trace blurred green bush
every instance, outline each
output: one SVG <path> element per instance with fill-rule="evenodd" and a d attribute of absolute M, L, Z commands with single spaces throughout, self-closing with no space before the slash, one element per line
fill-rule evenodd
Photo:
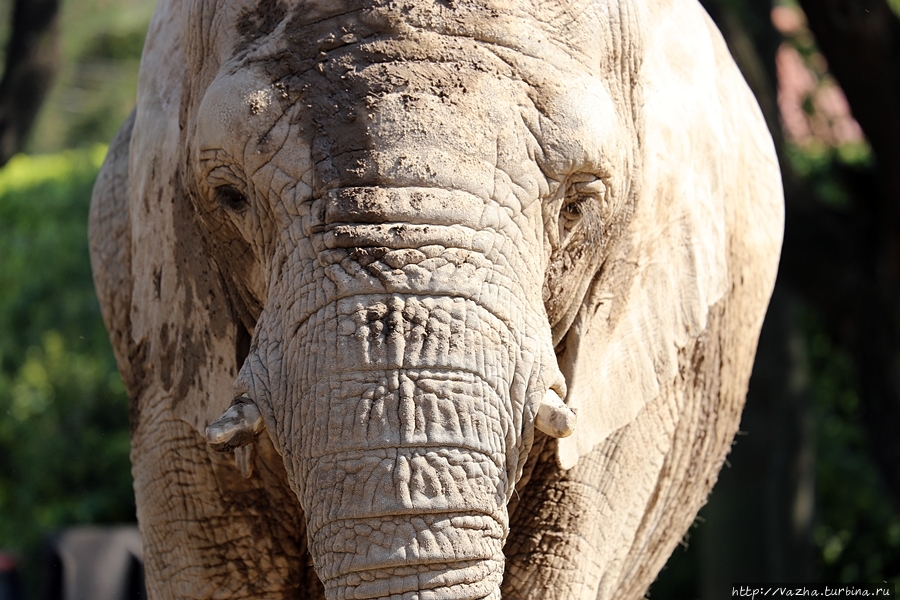
<path fill-rule="evenodd" d="M 21 555 L 33 581 L 42 535 L 71 523 L 133 522 L 135 512 L 129 458 L 128 402 L 108 341 L 93 287 L 88 257 L 87 222 L 91 190 L 106 149 L 98 144 L 89 148 L 35 156 L 17 155 L 0 173 L 0 397 L 0 547 Z"/>

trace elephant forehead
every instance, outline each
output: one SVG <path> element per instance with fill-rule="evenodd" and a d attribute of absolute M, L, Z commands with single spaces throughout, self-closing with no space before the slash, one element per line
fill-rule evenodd
<path fill-rule="evenodd" d="M 232 55 L 258 56 L 289 45 L 310 55 L 374 36 L 392 36 L 410 39 L 421 33 L 429 32 L 481 41 L 547 59 L 554 53 L 581 61 L 591 69 L 601 69 L 612 63 L 610 56 L 629 59 L 638 54 L 640 22 L 645 19 L 643 3 L 628 0 L 379 0 L 197 0 L 197 4 L 213 4 L 201 11 L 213 17 L 193 15 L 205 25 L 192 32 L 202 37 L 202 46 L 218 54 L 222 62 Z M 201 10 L 195 5 L 193 14 Z"/>
<path fill-rule="evenodd" d="M 197 72 L 205 71 L 208 63 L 234 66 L 265 62 L 265 70 L 273 79 L 295 77 L 304 72 L 324 69 L 339 56 L 345 69 L 374 62 L 468 63 L 474 69 L 513 76 L 533 87 L 563 85 L 571 76 L 592 75 L 609 84 L 615 100 L 630 104 L 634 78 L 643 55 L 641 27 L 646 9 L 643 4 L 624 0 L 568 0 L 564 2 L 517 0 L 475 0 L 439 2 L 416 0 L 310 0 L 290 2 L 279 0 L 220 0 L 212 26 L 208 25 L 190 33 L 209 38 L 196 45 L 209 51 L 192 56 L 205 62 L 191 66 Z"/>
<path fill-rule="evenodd" d="M 236 39 L 198 109 L 197 130 L 199 151 L 221 149 L 251 177 L 273 179 L 275 171 L 304 184 L 313 197 L 335 188 L 370 185 L 443 187 L 510 202 L 514 212 L 553 191 L 555 184 L 579 170 L 605 176 L 629 172 L 635 133 L 632 104 L 621 94 L 633 88 L 623 63 L 635 57 L 623 16 L 597 1 L 580 13 L 569 7 L 546 11 L 548 3 L 484 2 L 448 3 L 460 9 L 448 11 L 442 3 L 336 3 L 332 8 L 320 3 L 257 2 L 232 11 Z"/>
<path fill-rule="evenodd" d="M 264 62 L 237 69 L 229 67 L 209 87 L 197 112 L 198 149 L 229 149 L 251 174 L 269 164 L 301 181 L 314 163 L 319 192 L 336 187 L 366 185 L 420 185 L 429 183 L 466 191 L 487 199 L 497 187 L 499 177 L 531 199 L 546 193 L 546 177 L 557 180 L 574 171 L 625 171 L 626 148 L 630 139 L 629 114 L 616 105 L 605 82 L 594 74 L 576 73 L 561 74 L 548 67 L 538 84 L 527 83 L 513 69 L 489 70 L 464 57 L 438 62 L 399 60 L 365 63 L 345 51 L 320 64 L 321 68 L 273 80 Z"/>
<path fill-rule="evenodd" d="M 537 197 L 543 176 L 530 157 L 540 153 L 540 145 L 527 127 L 525 113 L 533 109 L 520 81 L 472 70 L 470 65 L 454 62 L 435 64 L 397 61 L 364 66 L 346 74 L 349 88 L 358 85 L 360 96 L 344 96 L 342 89 L 336 92 L 357 110 L 345 120 L 335 119 L 322 124 L 314 153 L 320 167 L 319 180 L 323 188 L 351 185 L 430 185 L 463 190 L 483 198 L 497 197 L 497 177 L 528 191 L 529 197 Z"/>
<path fill-rule="evenodd" d="M 595 77 L 571 75 L 563 82 L 554 80 L 535 87 L 510 74 L 500 75 L 473 70 L 467 64 L 449 63 L 422 66 L 418 63 L 380 64 L 348 75 L 347 79 L 367 76 L 370 70 L 380 71 L 398 82 L 366 100 L 364 113 L 357 118 L 364 126 L 348 127 L 335 119 L 320 129 L 329 132 L 332 146 L 326 150 L 333 172 L 320 178 L 324 185 L 413 185 L 431 182 L 447 188 L 464 190 L 485 199 L 503 196 L 503 186 L 515 191 L 520 200 L 546 197 L 548 181 L 560 181 L 573 172 L 585 171 L 606 176 L 628 171 L 632 137 L 631 120 L 613 101 L 603 81 Z M 356 134 L 359 139 L 349 140 L 347 136 Z"/>
<path fill-rule="evenodd" d="M 196 114 L 196 150 L 201 172 L 215 172 L 225 166 L 241 179 L 272 178 L 272 168 L 298 181 L 315 180 L 314 196 L 330 189 L 351 186 L 377 185 L 398 186 L 432 185 L 467 191 L 485 199 L 491 196 L 500 170 L 520 188 L 527 188 L 531 197 L 539 195 L 541 172 L 528 157 L 540 153 L 539 143 L 531 136 L 522 112 L 529 109 L 529 101 L 516 82 L 473 72 L 467 77 L 451 77 L 452 67 L 396 63 L 359 66 L 336 86 L 329 76 L 334 64 L 325 69 L 321 77 L 307 75 L 301 83 L 295 80 L 285 87 L 270 79 L 256 66 L 223 72 L 207 90 Z M 390 85 L 385 82 L 392 79 L 402 83 Z M 290 90 L 291 100 L 284 101 Z"/>

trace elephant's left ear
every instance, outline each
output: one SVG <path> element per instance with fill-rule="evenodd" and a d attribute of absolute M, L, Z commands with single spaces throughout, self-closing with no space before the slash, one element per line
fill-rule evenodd
<path fill-rule="evenodd" d="M 758 106 L 711 21 L 695 3 L 661 0 L 651 7 L 639 82 L 643 97 L 636 120 L 642 129 L 639 191 L 629 229 L 602 266 L 566 338 L 560 362 L 569 384 L 567 403 L 579 413 L 574 435 L 558 441 L 559 466 L 568 469 L 616 430 L 630 423 L 647 403 L 672 386 L 678 376 L 680 350 L 708 330 L 710 310 L 742 290 L 759 297 L 747 318 L 758 333 L 775 278 L 783 226 L 783 204 L 779 170 L 772 142 Z M 738 350 L 753 353 L 753 347 Z"/>

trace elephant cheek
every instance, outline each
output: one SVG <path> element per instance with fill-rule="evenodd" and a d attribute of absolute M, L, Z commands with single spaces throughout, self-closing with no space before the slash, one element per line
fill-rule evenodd
<path fill-rule="evenodd" d="M 498 598 L 504 566 L 502 549 L 508 530 L 506 503 L 511 481 L 506 452 L 517 444 L 509 386 L 517 360 L 517 345 L 507 327 L 488 310 L 469 300 L 444 296 L 357 294 L 331 303 L 311 317 L 287 344 L 307 359 L 304 367 L 286 379 L 299 387 L 288 396 L 300 399 L 279 429 L 292 482 L 307 515 L 310 551 L 329 598 L 381 598 L 429 590 L 438 598 Z"/>

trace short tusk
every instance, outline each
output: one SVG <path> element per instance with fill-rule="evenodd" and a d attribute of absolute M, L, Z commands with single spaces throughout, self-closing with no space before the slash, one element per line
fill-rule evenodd
<path fill-rule="evenodd" d="M 549 389 L 546 394 L 535 417 L 535 427 L 542 432 L 554 438 L 564 438 L 569 436 L 573 433 L 576 422 L 576 414 L 573 410 L 566 406 L 556 391 Z"/>
<path fill-rule="evenodd" d="M 243 395 L 234 399 L 230 408 L 218 419 L 206 428 L 206 436 L 207 442 L 212 449 L 221 452 L 230 452 L 237 448 L 245 446 L 254 442 L 259 434 L 266 428 L 260 412 L 258 408 L 248 396 Z"/>

